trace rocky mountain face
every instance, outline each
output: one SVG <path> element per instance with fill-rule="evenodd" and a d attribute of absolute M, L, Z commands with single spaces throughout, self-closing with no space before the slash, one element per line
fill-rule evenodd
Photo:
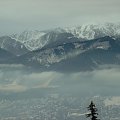
<path fill-rule="evenodd" d="M 80 40 L 89 40 L 98 38 L 108 36 L 113 36 L 117 38 L 120 37 L 120 26 L 119 22 L 118 24 L 109 23 L 105 23 L 103 24 L 88 24 L 75 27 L 71 28 L 59 28 L 51 30 L 43 31 L 24 31 L 23 33 L 19 34 L 11 35 L 10 37 L 20 42 L 25 45 L 28 50 L 32 51 L 34 50 L 43 48 L 46 45 L 50 43 L 62 41 L 62 39 L 66 38 L 64 37 L 68 38 L 63 41 L 65 42 L 70 41 L 68 40 L 74 37 Z"/>
<path fill-rule="evenodd" d="M 26 31 L 18 35 L 18 34 L 13 35 L 9 36 L 0 37 L 0 47 L 1 49 L 9 52 L 10 53 L 15 55 L 14 59 L 11 59 L 12 63 L 20 63 L 25 65 L 36 66 L 42 69 L 53 70 L 59 70 L 64 71 L 64 70 L 68 71 L 73 70 L 77 71 L 90 70 L 97 68 L 101 65 L 110 64 L 120 64 L 119 60 L 120 58 L 120 24 L 117 24 L 108 23 L 104 24 L 97 24 L 83 25 L 78 27 L 72 28 L 63 28 L 65 29 L 58 28 L 53 30 L 41 31 Z"/>
<path fill-rule="evenodd" d="M 120 56 L 119 58 L 120 52 L 120 42 L 108 36 L 106 37 L 105 37 L 88 41 L 84 41 L 80 42 L 81 41 L 76 42 L 64 43 L 57 46 L 43 49 L 38 50 L 31 52 L 19 57 L 19 60 L 23 61 L 23 64 L 25 64 L 33 66 L 38 66 L 38 64 L 41 69 L 44 69 L 42 68 L 58 70 L 64 71 L 68 71 L 91 70 L 97 68 L 101 65 L 110 64 L 120 64 L 120 60 L 119 62 Z"/>
<path fill-rule="evenodd" d="M 70 33 L 71 33 L 78 38 L 81 38 L 89 40 L 98 38 L 107 36 L 111 36 L 120 37 L 120 25 L 118 22 L 117 24 L 111 23 L 105 23 L 101 24 L 88 24 L 72 28 L 69 28 L 65 30 Z"/>
<path fill-rule="evenodd" d="M 3 63 L 1 64 L 8 63 L 9 63 L 9 60 L 14 58 L 15 56 L 9 52 L 5 50 L 0 48 L 0 64 Z"/>
<path fill-rule="evenodd" d="M 2 36 L 4 37 L 0 37 L 0 48 L 4 49 L 4 50 L 8 51 L 13 54 L 17 56 L 19 56 L 28 52 L 28 48 L 27 50 L 26 47 L 23 45 L 25 44 L 20 43 L 22 42 L 16 41 L 17 40 L 10 38 L 12 37 L 6 36 Z"/>

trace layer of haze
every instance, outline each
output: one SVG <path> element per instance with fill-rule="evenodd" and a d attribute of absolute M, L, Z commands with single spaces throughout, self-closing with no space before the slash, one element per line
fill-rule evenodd
<path fill-rule="evenodd" d="M 27 70 L 26 69 L 24 66 L 18 65 L 20 66 L 14 65 L 0 65 L 0 92 L 8 92 L 20 92 L 28 91 L 32 89 L 42 89 L 42 88 L 46 89 L 51 88 L 49 89 L 54 88 L 54 93 L 58 88 L 59 90 L 59 92 L 65 93 L 73 93 L 83 95 L 83 94 L 88 95 L 115 95 L 119 95 L 120 87 L 120 79 L 119 81 L 120 75 L 120 68 L 105 69 L 101 70 L 97 70 L 89 72 L 83 72 L 67 74 L 62 73 L 53 71 L 47 72 L 43 72 Z"/>
<path fill-rule="evenodd" d="M 120 0 L 0 0 L 0 35 L 10 34 L 23 31 L 26 30 L 41 30 L 54 28 L 59 27 L 66 27 L 79 25 L 84 23 L 93 22 L 108 22 L 106 21 L 113 22 L 119 22 L 120 16 L 119 12 L 120 10 Z"/>

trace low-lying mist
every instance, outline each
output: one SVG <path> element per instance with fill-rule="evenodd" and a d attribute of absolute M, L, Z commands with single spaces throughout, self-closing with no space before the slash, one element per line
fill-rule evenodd
<path fill-rule="evenodd" d="M 39 94 L 39 90 L 43 89 L 54 88 L 55 91 L 58 92 L 63 93 L 67 93 L 83 95 L 119 95 L 120 87 L 120 70 L 118 67 L 114 67 L 109 69 L 96 70 L 87 72 L 65 73 L 56 72 L 54 71 L 44 72 L 36 71 L 31 68 L 28 68 L 24 66 L 20 65 L 0 65 L 0 94 L 13 93 L 23 93 L 27 91 L 37 89 Z"/>

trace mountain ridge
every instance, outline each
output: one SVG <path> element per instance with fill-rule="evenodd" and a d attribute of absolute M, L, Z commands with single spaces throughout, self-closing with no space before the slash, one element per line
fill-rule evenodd
<path fill-rule="evenodd" d="M 31 51 L 38 49 L 40 49 L 51 42 L 56 42 L 59 35 L 64 33 L 74 35 L 72 36 L 80 40 L 89 40 L 98 38 L 108 36 L 113 36 L 117 38 L 120 37 L 120 23 L 115 23 L 117 24 L 111 23 L 104 23 L 102 24 L 86 24 L 79 26 L 71 28 L 58 28 L 50 30 L 42 31 L 37 31 L 39 30 L 33 31 L 25 31 L 19 34 L 15 34 L 10 36 L 11 38 L 15 39 L 15 40 L 20 42 L 25 45 L 26 48 Z"/>
<path fill-rule="evenodd" d="M 77 70 L 83 71 L 86 70 L 93 70 L 93 68 L 95 69 L 99 67 L 99 65 L 112 64 L 120 64 L 120 60 L 118 56 L 119 56 L 120 52 L 120 42 L 119 42 L 112 38 L 108 36 L 105 37 L 86 41 L 70 42 L 72 43 L 61 44 L 57 46 L 49 48 L 42 49 L 31 52 L 19 57 L 23 63 L 24 64 L 30 66 L 36 67 L 45 70 L 59 70 L 64 71 L 64 70 L 68 71 L 73 69 L 74 67 L 74 71 Z M 79 67 L 80 69 L 77 68 Z M 65 67 L 67 68 L 64 68 Z"/>
<path fill-rule="evenodd" d="M 102 29 L 98 25 L 96 30 L 96 25 L 87 26 L 81 29 L 79 29 L 79 34 L 84 35 L 85 38 L 75 36 L 75 34 L 71 31 L 69 31 L 69 32 L 64 29 L 58 28 L 50 31 L 42 31 L 42 33 L 39 31 L 24 32 L 22 34 L 13 36 L 12 37 L 8 36 L 0 37 L 0 41 L 2 41 L 0 45 L 0 48 L 4 50 L 8 51 L 15 55 L 14 59 L 11 59 L 9 63 L 16 64 L 23 64 L 27 66 L 30 66 L 39 68 L 45 70 L 59 70 L 64 71 L 64 70 L 68 71 L 72 69 L 72 67 L 76 70 L 89 70 L 98 69 L 99 65 L 112 64 L 120 64 L 120 36 L 119 38 L 120 34 L 119 35 L 120 30 L 120 26 L 119 26 L 112 24 L 108 24 L 105 26 L 101 26 L 105 28 L 107 25 L 107 32 L 106 29 Z M 91 37 L 93 34 L 88 34 L 87 32 L 91 33 L 91 31 L 96 34 Z M 87 38 L 89 37 L 89 36 L 90 35 L 90 38 L 94 37 L 92 39 Z M 17 36 L 17 40 L 16 41 L 15 36 Z M 80 32 L 80 30 L 82 30 L 82 32 Z M 88 35 L 87 37 L 86 39 L 86 35 Z M 80 69 L 77 68 L 79 67 Z"/>

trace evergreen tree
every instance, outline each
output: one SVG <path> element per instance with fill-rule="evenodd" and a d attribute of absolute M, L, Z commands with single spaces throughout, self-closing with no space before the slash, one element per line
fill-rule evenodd
<path fill-rule="evenodd" d="M 97 117 L 98 113 L 96 112 L 98 111 L 94 103 L 93 102 L 92 100 L 90 104 L 87 108 L 89 109 L 87 110 L 91 112 L 87 114 L 86 113 L 86 117 L 90 117 L 91 119 L 92 120 L 99 120 Z"/>

